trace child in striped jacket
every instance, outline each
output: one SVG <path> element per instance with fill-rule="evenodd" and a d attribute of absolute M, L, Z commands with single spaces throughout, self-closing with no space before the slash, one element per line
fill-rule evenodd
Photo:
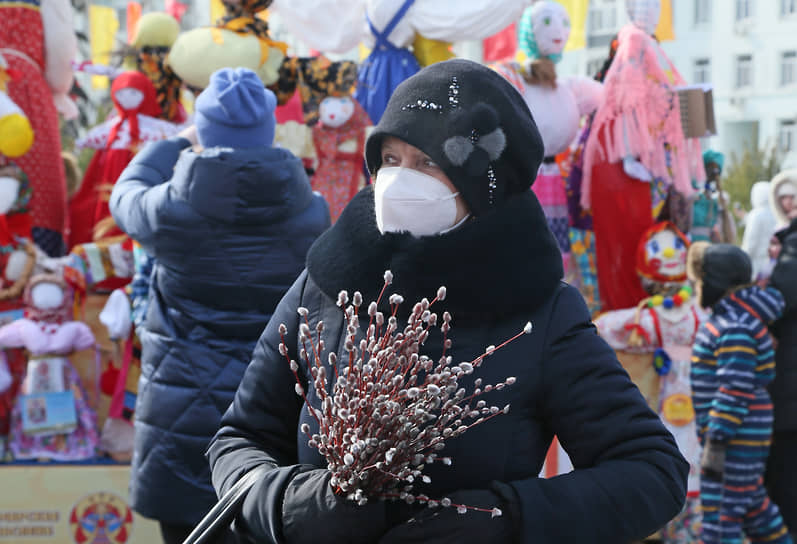
<path fill-rule="evenodd" d="M 763 484 L 763 476 L 771 442 L 773 418 L 772 403 L 766 387 L 773 380 L 775 372 L 773 340 L 766 326 L 783 314 L 784 302 L 780 291 L 751 286 L 752 264 L 744 251 L 734 245 L 697 242 L 690 248 L 687 265 L 689 277 L 695 282 L 701 305 L 712 310 L 712 316 L 700 327 L 693 350 L 691 376 L 692 394 L 699 438 L 704 449 L 701 461 L 701 502 L 703 511 L 702 542 L 706 544 L 742 543 L 742 532 L 754 542 L 785 544 L 792 543 L 778 508 L 768 497 Z"/>

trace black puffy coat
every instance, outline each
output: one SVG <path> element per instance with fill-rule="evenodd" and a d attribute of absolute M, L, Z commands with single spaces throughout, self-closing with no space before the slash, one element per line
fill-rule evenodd
<path fill-rule="evenodd" d="M 597 334 L 580 293 L 561 282 L 561 258 L 532 191 L 508 199 L 499 209 L 484 215 L 445 235 L 416 239 L 407 234 L 379 234 L 374 225 L 373 192 L 365 188 L 346 209 L 338 222 L 315 243 L 308 256 L 308 270 L 287 293 L 258 343 L 253 359 L 209 452 L 214 484 L 221 493 L 258 464 L 272 467 L 264 479 L 254 486 L 238 521 L 262 542 L 284 542 L 280 529 L 282 496 L 299 463 L 327 466 L 297 430 L 307 414 L 294 390 L 294 377 L 278 351 L 278 325 L 283 322 L 294 335 L 298 328 L 297 306 L 308 307 L 311 325 L 324 319 L 327 349 L 341 352 L 342 315 L 334 303 L 339 289 L 364 291 L 366 305 L 380 287 L 383 270 L 391 268 L 396 280 L 390 291 L 404 294 L 408 307 L 422 296 L 433 296 L 438 286 L 445 283 L 449 295 L 438 309 L 452 312 L 453 361 L 471 360 L 489 346 L 518 333 L 529 320 L 534 330 L 488 358 L 475 376 L 491 384 L 515 375 L 518 383 L 502 391 L 490 393 L 489 404 L 511 404 L 511 411 L 448 442 L 442 453 L 453 457 L 453 466 L 428 466 L 432 482 L 423 491 L 438 498 L 456 489 L 487 488 L 493 480 L 511 484 L 519 498 L 518 540 L 535 544 L 581 542 L 617 544 L 648 536 L 679 512 L 685 500 L 688 467 L 671 436 L 648 407 L 611 350 Z M 576 471 L 550 480 L 537 478 L 553 436 L 557 435 L 574 462 Z M 439 339 L 427 341 L 430 357 L 439 351 Z"/>
<path fill-rule="evenodd" d="M 778 342 L 775 356 L 776 365 L 775 378 L 769 387 L 774 407 L 774 432 L 797 432 L 797 221 L 795 221 L 787 234 L 781 235 L 782 249 L 771 278 L 772 285 L 782 292 L 786 303 L 784 314 L 771 328 Z"/>
<path fill-rule="evenodd" d="M 117 224 L 155 258 L 149 306 L 141 335 L 142 370 L 136 407 L 136 436 L 131 478 L 131 504 L 140 514 L 172 524 L 195 524 L 217 501 L 204 453 L 234 395 L 258 338 L 280 299 L 301 272 L 308 248 L 321 232 L 329 226 L 329 210 L 321 197 L 313 194 L 300 160 L 285 150 L 273 148 L 238 149 L 214 148 L 195 153 L 186 139 L 178 138 L 149 145 L 137 155 L 120 177 L 111 195 L 110 209 Z"/>

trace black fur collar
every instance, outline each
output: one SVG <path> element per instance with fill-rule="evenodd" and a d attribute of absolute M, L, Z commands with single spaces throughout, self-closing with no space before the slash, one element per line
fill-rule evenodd
<path fill-rule="evenodd" d="M 497 208 L 466 223 L 455 231 L 441 235 L 416 238 L 407 233 L 388 233 L 381 235 L 376 227 L 372 187 L 368 187 L 355 196 L 334 226 L 319 237 L 308 252 L 307 263 L 309 275 L 325 294 L 334 299 L 342 288 L 351 293 L 359 289 L 366 304 L 376 299 L 383 284 L 383 272 L 389 269 L 395 276 L 383 299 L 394 292 L 403 295 L 407 307 L 425 297 L 432 299 L 441 285 L 447 287 L 447 298 L 440 308 L 450 311 L 455 318 L 491 316 L 533 310 L 550 296 L 563 276 L 561 255 L 536 196 L 529 190 L 508 199 Z"/>

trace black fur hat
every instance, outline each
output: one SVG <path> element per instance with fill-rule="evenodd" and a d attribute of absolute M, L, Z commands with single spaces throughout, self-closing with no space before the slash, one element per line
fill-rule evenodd
<path fill-rule="evenodd" d="M 461 59 L 456 59 L 429 66 L 399 85 L 391 97 L 382 118 L 368 139 L 366 146 L 366 161 L 371 174 L 375 176 L 381 164 L 381 147 L 385 136 L 393 136 L 420 149 L 437 163 L 460 192 L 474 216 L 479 216 L 505 200 L 507 196 L 528 190 L 536 177 L 544 152 L 543 143 L 531 113 L 523 98 L 514 87 L 499 74 L 480 64 Z"/>

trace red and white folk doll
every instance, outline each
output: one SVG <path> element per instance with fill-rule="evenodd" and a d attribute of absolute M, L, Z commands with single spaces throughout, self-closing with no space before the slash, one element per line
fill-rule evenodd
<path fill-rule="evenodd" d="M 319 121 L 313 128 L 313 140 L 319 164 L 311 181 L 312 188 L 322 194 L 329 204 L 331 217 L 334 222 L 351 199 L 364 184 L 363 156 L 366 131 L 371 124 L 370 118 L 360 104 L 349 96 L 329 96 L 322 101 L 319 108 Z"/>
<path fill-rule="evenodd" d="M 69 206 L 71 231 L 69 238 L 70 249 L 76 245 L 91 242 L 103 237 L 124 234 L 111 223 L 108 201 L 113 186 L 121 173 L 139 149 L 148 143 L 170 137 L 179 131 L 180 126 L 157 118 L 161 113 L 154 86 L 145 74 L 135 71 L 121 73 L 113 82 L 111 88 L 111 97 L 116 110 L 116 115 L 94 128 L 82 139 L 77 142 L 76 146 L 97 149 L 88 167 L 79 190 L 72 199 Z"/>

